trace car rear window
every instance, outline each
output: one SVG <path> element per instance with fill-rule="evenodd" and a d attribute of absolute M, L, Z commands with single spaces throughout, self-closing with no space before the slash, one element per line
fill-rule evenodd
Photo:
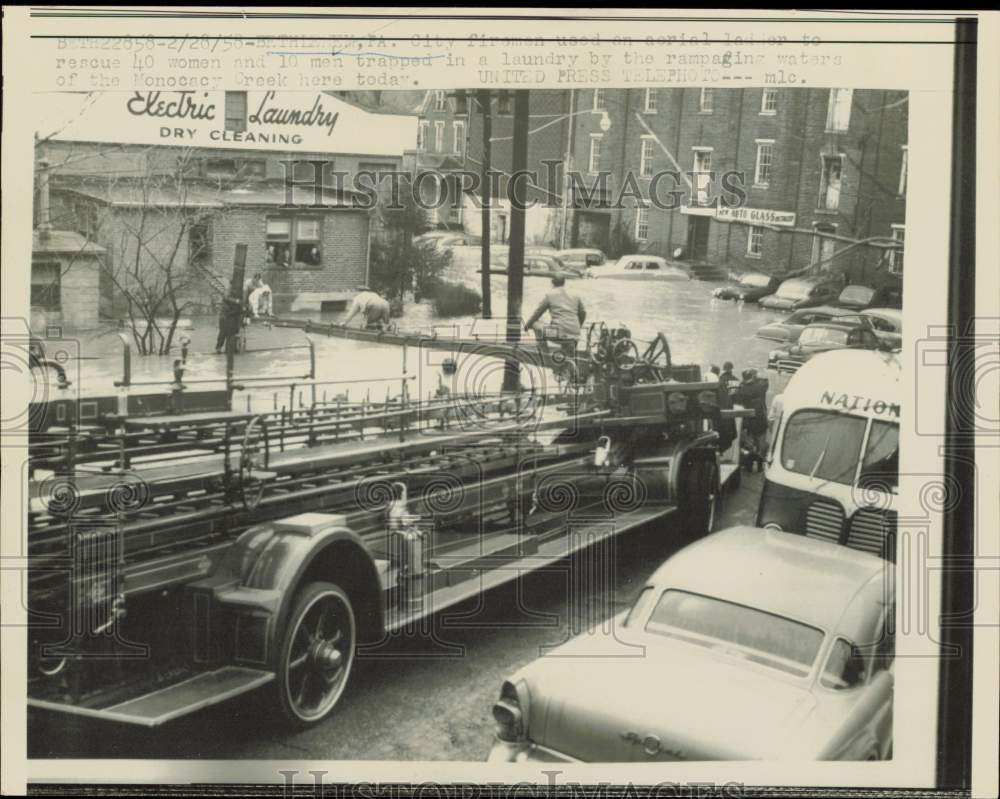
<path fill-rule="evenodd" d="M 758 662 L 803 677 L 810 672 L 824 638 L 822 630 L 776 614 L 719 599 L 671 588 L 661 595 L 645 627 L 646 632 L 677 638 Z"/>
<path fill-rule="evenodd" d="M 794 299 L 804 298 L 810 295 L 810 291 L 814 288 L 813 284 L 793 281 L 782 283 L 777 293 L 777 296 Z"/>
<path fill-rule="evenodd" d="M 807 327 L 802 333 L 799 340 L 800 344 L 806 345 L 827 344 L 840 346 L 848 344 L 848 331 L 842 328 L 826 327 Z"/>

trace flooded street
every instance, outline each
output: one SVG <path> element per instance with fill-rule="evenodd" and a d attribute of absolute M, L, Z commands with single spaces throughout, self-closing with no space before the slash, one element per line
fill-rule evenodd
<path fill-rule="evenodd" d="M 782 315 L 751 304 L 742 305 L 710 296 L 718 283 L 693 280 L 688 282 L 648 282 L 605 279 L 570 280 L 566 286 L 581 297 L 587 309 L 588 321 L 628 326 L 637 340 L 649 340 L 660 330 L 667 334 L 675 363 L 696 363 L 704 369 L 731 359 L 738 371 L 751 365 L 763 373 L 771 343 L 754 338 L 755 330 Z M 400 348 L 326 337 L 318 332 L 311 336 L 316 348 L 316 378 L 321 381 L 359 381 L 319 387 L 317 400 L 345 394 L 354 401 L 369 395 L 374 401 L 399 394 L 400 380 L 405 366 Z M 247 352 L 236 359 L 236 380 L 253 378 L 245 393 L 252 395 L 251 406 L 255 411 L 278 407 L 289 401 L 287 385 L 280 392 L 260 385 L 261 378 L 272 378 L 284 384 L 304 381 L 309 370 L 308 340 L 302 330 L 274 327 L 256 321 L 247 330 Z M 82 357 L 77 367 L 67 364 L 74 389 L 85 395 L 112 394 L 122 374 L 122 344 L 115 332 L 106 329 L 98 331 L 66 332 L 65 337 L 76 342 Z M 408 303 L 403 317 L 397 321 L 400 330 L 444 337 L 455 336 L 502 340 L 507 297 L 505 276 L 493 275 L 492 282 L 493 320 L 471 318 L 437 319 L 429 303 Z M 213 353 L 218 320 L 214 317 L 195 317 L 178 333 L 175 342 L 185 335 L 191 338 L 184 379 L 189 388 L 215 388 L 225 377 L 225 357 Z M 498 391 L 503 369 L 497 360 L 466 358 L 449 387 L 453 393 L 478 393 Z M 410 377 L 410 396 L 426 397 L 437 389 L 444 352 L 409 350 L 405 370 Z M 170 382 L 173 359 L 180 353 L 176 343 L 173 356 L 132 357 L 133 391 L 143 391 L 142 382 Z M 479 289 L 479 249 L 471 247 L 456 248 L 447 277 Z M 527 277 L 524 282 L 523 317 L 529 315 L 551 287 L 547 278 Z M 286 315 L 325 323 L 336 322 L 345 314 L 316 312 Z M 301 394 L 295 401 L 308 403 L 309 397 Z"/>

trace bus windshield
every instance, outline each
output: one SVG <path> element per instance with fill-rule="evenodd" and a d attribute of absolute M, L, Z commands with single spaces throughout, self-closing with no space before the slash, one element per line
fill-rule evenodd
<path fill-rule="evenodd" d="M 819 479 L 848 485 L 852 484 L 859 461 L 866 424 L 865 418 L 818 410 L 800 410 L 793 414 L 786 425 L 781 451 L 781 464 L 786 470 Z"/>
<path fill-rule="evenodd" d="M 887 489 L 895 493 L 898 486 L 899 466 L 899 428 L 898 424 L 877 420 L 873 421 L 858 483 L 861 488 Z"/>

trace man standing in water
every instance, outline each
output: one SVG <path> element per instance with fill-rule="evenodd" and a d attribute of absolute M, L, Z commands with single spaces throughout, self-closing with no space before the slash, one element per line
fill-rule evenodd
<path fill-rule="evenodd" d="M 347 327 L 357 314 L 363 314 L 366 329 L 383 330 L 390 324 L 390 303 L 377 292 L 366 286 L 360 286 L 354 299 L 350 310 L 342 325 Z"/>
<path fill-rule="evenodd" d="M 573 358 L 576 354 L 577 340 L 586 317 L 586 310 L 581 299 L 565 289 L 565 275 L 556 272 L 551 278 L 552 290 L 548 292 L 534 312 L 525 322 L 524 331 L 533 331 L 544 353 L 548 351 L 547 343 L 551 342 L 560 348 L 567 358 Z M 545 325 L 538 322 L 547 311 L 550 317 L 549 324 Z"/>

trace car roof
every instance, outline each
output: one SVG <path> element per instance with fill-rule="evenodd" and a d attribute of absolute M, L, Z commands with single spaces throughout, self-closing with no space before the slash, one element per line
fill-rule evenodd
<path fill-rule="evenodd" d="M 877 316 L 892 320 L 901 323 L 902 319 L 902 311 L 894 308 L 869 308 L 856 312 L 862 315 L 868 315 Z"/>
<path fill-rule="evenodd" d="M 835 317 L 830 319 L 813 322 L 807 325 L 806 329 L 827 327 L 828 328 L 844 330 L 850 330 L 863 324 L 857 317 L 858 315 L 856 311 L 847 318 L 839 317 Z M 871 323 L 863 323 L 866 328 Z"/>
<path fill-rule="evenodd" d="M 858 314 L 859 312 L 855 310 L 838 306 L 826 305 L 823 305 L 799 310 L 803 313 L 824 313 L 829 314 L 833 317 L 845 315 Z M 799 314 L 799 311 L 794 312 Z"/>
<path fill-rule="evenodd" d="M 823 400 L 825 395 L 866 397 L 899 407 L 902 397 L 902 389 L 900 385 L 901 363 L 898 356 L 876 350 L 839 349 L 818 354 L 802 365 L 789 381 L 783 392 L 783 401 L 786 414 L 796 408 L 812 408 L 825 407 Z M 859 410 L 851 410 L 854 414 L 869 415 Z"/>
<path fill-rule="evenodd" d="M 870 590 L 873 580 L 891 581 L 891 570 L 882 558 L 844 546 L 790 533 L 745 526 L 739 526 L 715 533 L 685 548 L 666 561 L 651 577 L 648 584 L 660 589 L 675 588 L 714 597 L 801 621 L 830 632 L 843 632 L 839 626 L 854 596 Z"/>

